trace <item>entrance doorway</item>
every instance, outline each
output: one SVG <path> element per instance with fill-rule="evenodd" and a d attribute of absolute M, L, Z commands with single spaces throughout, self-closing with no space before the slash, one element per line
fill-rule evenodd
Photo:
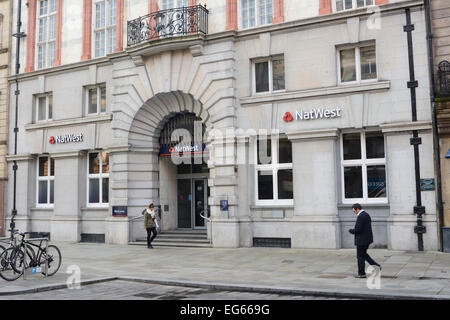
<path fill-rule="evenodd" d="M 209 208 L 208 204 L 209 190 L 206 172 L 195 172 L 194 167 L 196 165 L 183 165 L 178 166 L 177 185 L 178 218 L 178 228 L 185 229 L 206 229 L 205 217 L 209 217 Z M 206 165 L 202 165 L 199 169 L 203 171 L 207 170 Z"/>
<path fill-rule="evenodd" d="M 208 198 L 210 194 L 208 184 L 209 170 L 206 164 L 208 151 L 203 143 L 204 125 L 198 117 L 191 113 L 178 113 L 167 121 L 160 134 L 160 159 L 159 163 L 160 201 L 165 213 L 163 230 L 186 229 L 192 230 L 196 229 L 203 230 L 207 229 L 208 224 L 205 218 L 209 217 Z M 183 136 L 181 140 L 172 140 L 173 132 L 178 129 L 184 129 L 176 133 L 190 134 L 190 140 Z M 172 160 L 172 156 L 176 156 L 184 162 L 177 165 Z"/>

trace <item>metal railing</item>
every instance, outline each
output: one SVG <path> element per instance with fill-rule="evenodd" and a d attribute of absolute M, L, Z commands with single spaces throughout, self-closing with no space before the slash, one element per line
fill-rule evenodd
<path fill-rule="evenodd" d="M 449 62 L 444 60 L 439 63 L 438 68 L 438 73 L 439 91 L 440 95 L 445 96 L 450 95 L 450 64 Z"/>
<path fill-rule="evenodd" d="M 209 11 L 202 5 L 193 6 L 169 9 L 158 11 L 127 22 L 127 45 L 132 46 L 140 43 L 146 41 L 175 36 L 180 36 L 192 34 L 208 34 L 208 15 Z"/>
<path fill-rule="evenodd" d="M 207 236 L 210 241 L 211 245 L 212 243 L 212 219 L 202 214 L 206 211 L 206 215 L 208 215 L 208 210 L 206 209 L 204 210 L 203 210 L 199 213 L 200 217 L 204 219 L 209 225 L 208 229 L 209 231 L 208 233 L 207 231 Z"/>

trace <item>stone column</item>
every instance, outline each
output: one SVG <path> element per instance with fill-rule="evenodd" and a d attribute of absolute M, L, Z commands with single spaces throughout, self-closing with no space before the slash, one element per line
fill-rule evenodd
<path fill-rule="evenodd" d="M 31 231 L 30 212 L 30 208 L 34 206 L 33 202 L 37 198 L 32 194 L 35 190 L 35 184 L 32 183 L 36 181 L 35 156 L 21 154 L 23 155 L 7 156 L 6 159 L 8 166 L 7 200 L 5 216 L 5 235 L 10 236 L 7 231 L 10 227 L 12 208 L 13 210 L 13 186 L 14 182 L 13 171 L 13 165 L 15 160 L 18 166 L 16 180 L 16 205 L 17 215 L 15 219 L 15 228 L 20 230 L 22 232 L 27 232 Z"/>
<path fill-rule="evenodd" d="M 106 149 L 110 154 L 110 214 L 106 221 L 105 243 L 125 244 L 138 238 L 145 237 L 145 232 L 141 212 L 151 202 L 159 206 L 158 159 L 158 153 L 156 149 L 150 148 L 131 149 L 129 146 L 113 147 Z M 112 206 L 127 206 L 128 217 L 112 217 Z"/>
<path fill-rule="evenodd" d="M 50 227 L 51 239 L 55 241 L 64 241 L 77 242 L 81 240 L 81 202 L 83 198 L 81 192 L 87 188 L 82 186 L 86 183 L 86 177 L 82 169 L 83 165 L 80 152 L 64 152 L 64 153 L 49 154 L 54 160 L 55 171 L 54 184 L 54 205 L 53 214 Z"/>
<path fill-rule="evenodd" d="M 418 239 L 413 227 L 417 225 L 417 217 L 414 213 L 414 207 L 416 203 L 415 171 L 414 164 L 414 150 L 410 142 L 412 135 L 412 130 L 418 130 L 423 143 L 419 147 L 420 175 L 421 179 L 428 178 L 434 178 L 433 146 L 431 128 L 431 124 L 427 122 L 418 122 L 414 123 L 402 123 L 382 125 L 382 130 L 386 137 L 386 165 L 388 189 L 388 196 L 390 207 L 387 232 L 388 238 L 388 248 L 392 250 L 405 250 L 418 251 Z M 423 234 L 424 250 L 438 250 L 437 234 L 435 191 L 421 191 L 422 203 L 425 208 L 425 213 L 422 217 L 424 225 L 427 229 L 425 234 Z"/>
<path fill-rule="evenodd" d="M 288 137 L 292 142 L 294 194 L 294 216 L 291 222 L 295 224 L 292 241 L 292 247 L 303 248 L 328 248 L 335 249 L 341 247 L 340 223 L 338 218 L 337 201 L 337 171 L 336 142 L 338 135 L 338 129 L 320 130 L 287 133 Z"/>
<path fill-rule="evenodd" d="M 224 128 L 222 138 L 212 140 L 208 145 L 210 152 L 210 159 L 208 163 L 210 170 L 210 178 L 207 184 L 211 187 L 209 203 L 211 212 L 212 226 L 212 241 L 214 247 L 229 247 L 234 248 L 240 245 L 239 231 L 238 203 L 238 192 L 237 188 L 238 184 L 237 179 L 235 159 L 235 143 L 234 136 L 226 140 L 226 133 Z M 221 210 L 220 204 L 221 200 L 228 200 L 228 211 Z"/>

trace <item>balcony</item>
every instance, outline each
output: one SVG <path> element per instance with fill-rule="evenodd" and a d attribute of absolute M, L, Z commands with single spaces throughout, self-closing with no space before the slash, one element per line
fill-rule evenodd
<path fill-rule="evenodd" d="M 197 5 L 195 6 L 185 7 L 163 10 L 146 15 L 127 22 L 127 45 L 132 46 L 147 41 L 171 37 L 198 34 L 208 34 L 208 11 L 205 6 Z"/>
<path fill-rule="evenodd" d="M 437 76 L 438 74 L 439 94 L 442 96 L 450 96 L 450 64 L 449 62 L 444 60 L 444 61 L 440 62 L 438 66 L 438 71 Z"/>

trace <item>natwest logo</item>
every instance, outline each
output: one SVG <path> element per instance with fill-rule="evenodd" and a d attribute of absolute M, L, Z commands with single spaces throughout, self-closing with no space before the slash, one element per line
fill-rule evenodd
<path fill-rule="evenodd" d="M 82 142 L 83 142 L 83 134 L 81 133 L 77 134 L 68 134 L 57 136 L 52 136 L 49 138 L 49 142 L 50 144 L 61 143 Z"/>
<path fill-rule="evenodd" d="M 283 118 L 284 121 L 286 122 L 290 122 L 294 119 L 293 118 L 290 112 L 286 112 Z"/>
<path fill-rule="evenodd" d="M 339 107 L 335 108 L 316 108 L 309 111 L 305 111 L 301 110 L 295 112 L 295 120 L 309 120 L 324 119 L 337 118 L 342 116 L 343 109 Z M 286 112 L 282 119 L 286 122 L 290 122 L 294 120 L 293 116 L 290 112 Z"/>

